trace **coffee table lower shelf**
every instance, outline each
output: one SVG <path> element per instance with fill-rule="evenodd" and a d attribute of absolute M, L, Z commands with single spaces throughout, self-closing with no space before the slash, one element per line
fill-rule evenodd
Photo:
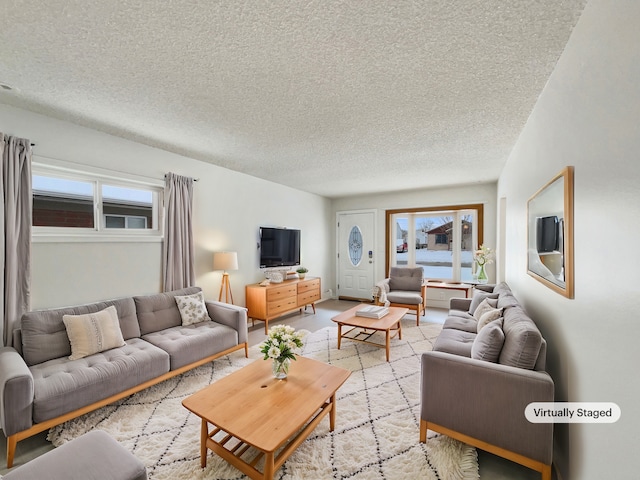
<path fill-rule="evenodd" d="M 338 331 L 337 348 L 340 349 L 342 339 L 346 339 L 359 342 L 364 343 L 385 349 L 386 357 L 386 361 L 390 361 L 390 340 L 396 336 L 402 340 L 402 330 L 401 319 L 409 310 L 403 307 L 389 307 L 389 313 L 380 319 L 370 318 L 356 315 L 356 312 L 367 305 L 360 304 L 332 318 L 332 321 L 338 325 Z M 385 344 L 371 341 L 368 339 L 377 332 L 384 332 L 385 338 Z M 347 330 L 343 334 L 343 327 L 353 327 Z M 353 335 L 348 334 L 355 330 L 359 331 Z M 367 338 L 357 338 L 363 335 Z M 391 336 L 391 331 L 395 332 Z"/>
<path fill-rule="evenodd" d="M 257 480 L 272 479 L 275 473 L 316 427 L 325 416 L 329 413 L 330 423 L 330 431 L 334 431 L 335 423 L 335 393 L 319 410 L 299 433 L 277 451 L 263 451 L 254 446 L 239 439 L 212 424 L 213 429 L 209 430 L 209 421 L 202 419 L 201 427 L 201 468 L 206 467 L 207 459 L 207 450 L 211 450 L 250 478 Z M 264 457 L 264 471 L 260 472 L 256 467 Z M 243 460 L 243 455 L 252 456 L 248 461 Z M 223 435 L 219 440 L 214 439 L 215 435 Z M 252 447 L 255 452 L 248 452 Z"/>

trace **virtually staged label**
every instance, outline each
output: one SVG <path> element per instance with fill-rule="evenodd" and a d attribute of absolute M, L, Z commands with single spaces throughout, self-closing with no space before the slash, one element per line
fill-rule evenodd
<path fill-rule="evenodd" d="M 621 414 L 621 410 L 617 404 L 609 402 L 531 402 L 525 409 L 525 416 L 529 422 L 534 423 L 613 423 L 619 420 Z"/>

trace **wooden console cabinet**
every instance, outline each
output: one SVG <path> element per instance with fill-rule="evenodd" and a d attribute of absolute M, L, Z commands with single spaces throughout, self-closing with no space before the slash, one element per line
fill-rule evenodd
<path fill-rule="evenodd" d="M 253 284 L 245 286 L 246 306 L 248 310 L 248 319 L 265 321 L 265 334 L 268 330 L 268 321 L 298 309 L 302 312 L 302 308 L 311 305 L 315 314 L 315 302 L 321 299 L 321 283 L 320 278 L 310 277 L 311 278 L 286 280 L 281 283 L 272 283 L 266 286 L 258 284 Z"/>

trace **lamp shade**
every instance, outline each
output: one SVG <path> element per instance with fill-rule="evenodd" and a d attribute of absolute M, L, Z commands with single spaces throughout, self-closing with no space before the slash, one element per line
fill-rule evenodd
<path fill-rule="evenodd" d="M 238 268 L 237 252 L 215 252 L 213 258 L 213 270 L 237 270 Z"/>

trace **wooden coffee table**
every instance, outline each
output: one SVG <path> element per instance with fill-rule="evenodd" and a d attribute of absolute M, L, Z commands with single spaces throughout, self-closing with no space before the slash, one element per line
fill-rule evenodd
<path fill-rule="evenodd" d="M 301 356 L 292 361 L 288 377 L 281 381 L 272 377 L 271 361 L 258 360 L 219 380 L 183 400 L 183 406 L 201 418 L 201 467 L 206 467 L 207 448 L 211 450 L 252 479 L 272 479 L 275 472 L 316 427 L 323 417 L 329 414 L 330 430 L 334 431 L 336 411 L 335 400 L 336 392 L 350 375 L 350 371 Z M 263 473 L 255 467 L 263 457 L 264 461 Z"/>
<path fill-rule="evenodd" d="M 369 305 L 362 304 L 354 307 L 332 318 L 332 320 L 338 324 L 338 350 L 341 346 L 341 339 L 344 338 L 365 343 L 386 349 L 386 360 L 389 361 L 390 355 L 390 339 L 397 335 L 400 340 L 402 335 L 400 319 L 409 311 L 407 308 L 395 307 L 389 307 L 389 313 L 380 319 L 374 319 L 355 315 L 357 311 Z M 385 331 L 385 345 L 368 340 L 378 331 Z M 342 326 L 351 326 L 352 328 L 342 334 Z M 391 336 L 392 329 L 396 332 Z M 355 330 L 354 334 L 348 335 Z"/>

